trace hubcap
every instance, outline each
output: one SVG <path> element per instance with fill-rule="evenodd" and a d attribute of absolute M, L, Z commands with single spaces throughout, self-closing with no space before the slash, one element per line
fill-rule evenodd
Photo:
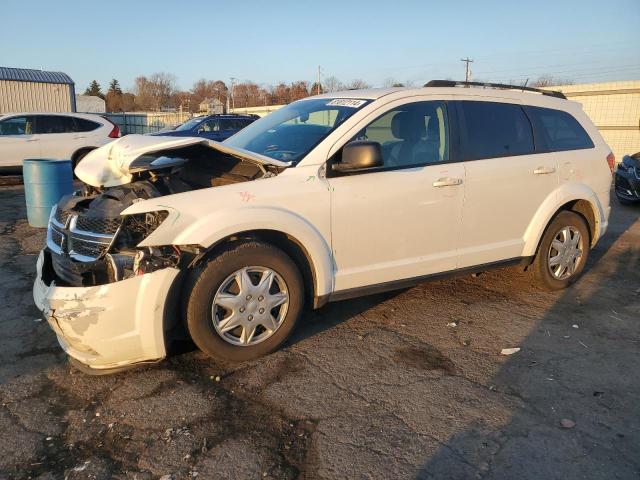
<path fill-rule="evenodd" d="M 286 315 L 289 303 L 289 293 L 283 278 L 276 272 L 266 267 L 254 266 L 248 266 L 236 271 L 230 275 L 224 280 L 214 296 L 212 307 L 212 321 L 217 333 L 226 341 L 232 344 L 242 346 L 254 345 L 263 341 L 272 336 L 282 324 Z"/>
<path fill-rule="evenodd" d="M 551 244 L 548 255 L 548 266 L 550 271 L 554 278 L 561 280 L 571 277 L 576 271 L 582 260 L 583 252 L 583 240 L 579 231 L 571 226 L 566 226 L 558 231 Z"/>

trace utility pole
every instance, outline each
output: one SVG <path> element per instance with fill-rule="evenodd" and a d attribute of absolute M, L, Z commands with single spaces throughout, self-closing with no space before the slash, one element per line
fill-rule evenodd
<path fill-rule="evenodd" d="M 468 58 L 461 59 L 460 61 L 465 62 L 466 66 L 465 75 L 465 81 L 467 82 L 471 81 L 472 76 L 470 67 L 470 63 L 473 63 L 473 60 Z"/>
<path fill-rule="evenodd" d="M 321 92 L 321 86 L 320 81 L 321 73 L 321 69 L 320 65 L 318 65 L 317 72 L 317 94 L 319 95 Z"/>

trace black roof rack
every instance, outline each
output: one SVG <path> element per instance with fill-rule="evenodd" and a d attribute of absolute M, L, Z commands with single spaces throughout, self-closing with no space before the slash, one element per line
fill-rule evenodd
<path fill-rule="evenodd" d="M 502 89 L 507 89 L 534 92 L 557 98 L 565 99 L 567 98 L 562 92 L 558 91 L 546 90 L 531 87 L 494 83 L 472 82 L 445 80 L 431 80 L 423 86 L 426 87 L 456 87 L 460 86 L 471 87 L 480 87 Z"/>

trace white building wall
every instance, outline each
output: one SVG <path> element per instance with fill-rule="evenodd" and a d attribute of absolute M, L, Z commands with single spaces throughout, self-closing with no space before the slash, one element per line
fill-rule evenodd
<path fill-rule="evenodd" d="M 19 112 L 73 112 L 71 92 L 71 86 L 66 84 L 60 84 L 16 81 L 0 80 L 0 114 L 4 113 Z"/>
<path fill-rule="evenodd" d="M 76 111 L 83 113 L 106 113 L 106 102 L 99 97 L 86 95 L 76 94 Z"/>

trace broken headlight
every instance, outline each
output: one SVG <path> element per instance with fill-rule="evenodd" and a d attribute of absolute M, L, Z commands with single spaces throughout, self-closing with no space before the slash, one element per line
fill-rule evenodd
<path fill-rule="evenodd" d="M 138 214 L 127 215 L 114 242 L 112 249 L 105 257 L 109 278 L 113 281 L 121 280 L 131 276 L 143 274 L 157 269 L 176 264 L 180 253 L 175 247 L 150 247 L 138 248 L 137 245 L 154 232 L 168 216 L 168 211 L 157 211 Z"/>
<path fill-rule="evenodd" d="M 160 226 L 160 225 L 168 216 L 168 211 L 157 211 L 125 216 L 125 219 L 114 244 L 114 250 L 118 250 L 130 248 L 134 248 Z"/>

